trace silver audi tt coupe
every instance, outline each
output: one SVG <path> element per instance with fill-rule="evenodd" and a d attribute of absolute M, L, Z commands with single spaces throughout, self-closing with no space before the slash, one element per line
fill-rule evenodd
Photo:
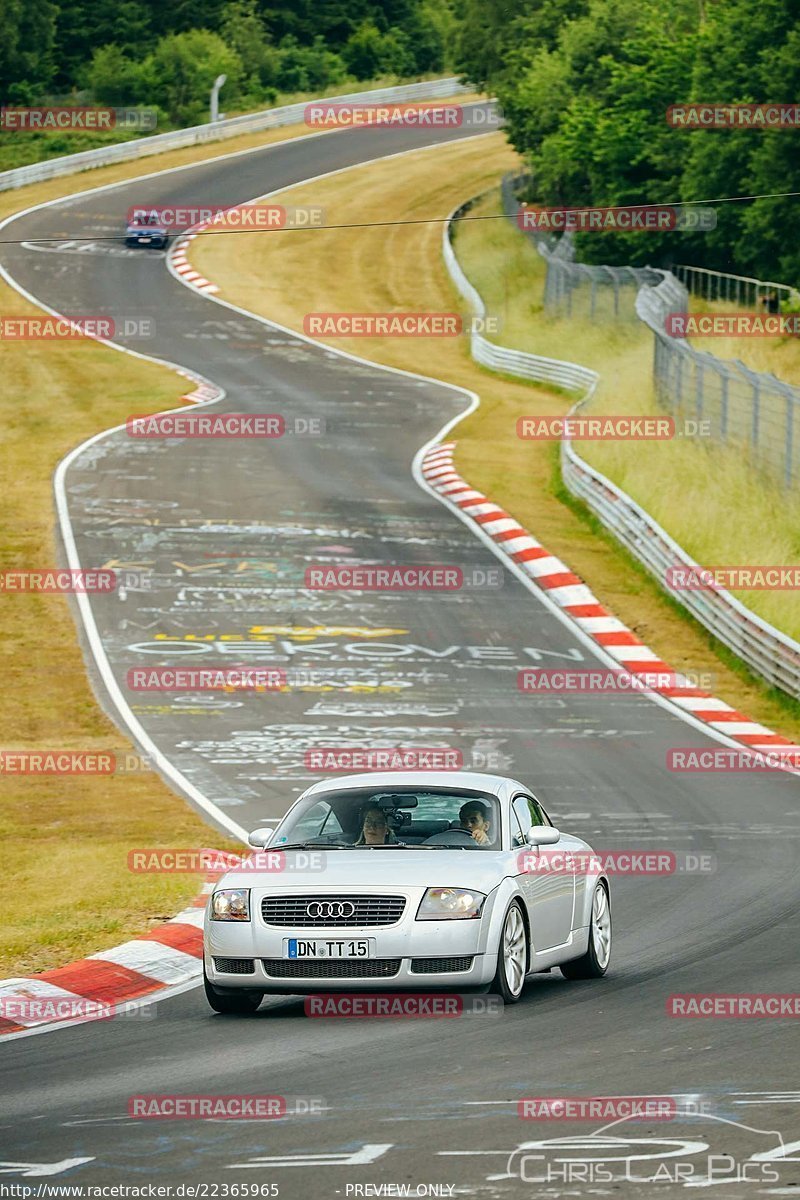
<path fill-rule="evenodd" d="M 603 977 L 612 954 L 609 881 L 587 842 L 556 828 L 530 789 L 513 779 L 468 772 L 394 771 L 346 776 L 314 784 L 301 795 L 275 829 L 256 829 L 248 840 L 256 853 L 219 879 L 209 899 L 204 926 L 205 993 L 212 1008 L 221 1013 L 252 1013 L 266 993 L 305 994 L 317 991 L 491 989 L 509 1003 L 519 1000 L 527 976 L 556 967 L 570 980 Z"/>

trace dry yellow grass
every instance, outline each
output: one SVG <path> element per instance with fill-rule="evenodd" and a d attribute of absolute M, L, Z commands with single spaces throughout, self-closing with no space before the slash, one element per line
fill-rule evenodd
<path fill-rule="evenodd" d="M 800 384 L 800 337 L 743 337 L 706 337 L 691 339 L 693 345 L 699 350 L 712 353 L 718 357 L 728 359 L 738 359 L 754 370 L 771 373 L 784 380 L 795 385 Z M 693 297 L 689 306 L 692 312 L 732 312 L 755 311 L 744 306 L 726 302 L 709 302 Z"/>
<path fill-rule="evenodd" d="M 4 776 L 0 793 L 0 830 L 6 858 L 6 887 L 12 899 L 4 918 L 0 963 L 2 975 L 39 971 L 104 948 L 141 932 L 159 918 L 174 913 L 198 892 L 198 880 L 190 876 L 132 875 L 127 869 L 127 853 L 131 847 L 228 845 L 150 772 L 140 774 L 91 777 Z M 161 366 L 127 358 L 88 339 L 84 342 L 17 343 L 5 345 L 0 421 L 4 434 L 0 450 L 0 526 L 3 532 L 2 569 L 45 567 L 55 563 L 52 473 L 58 461 L 77 443 L 137 411 L 154 411 L 177 404 L 186 382 Z M 105 750 L 124 755 L 133 749 L 98 707 L 88 683 L 66 597 L 9 592 L 1 597 L 6 685 L 0 690 L 0 719 L 3 749 Z M 37 312 L 3 284 L 0 295 L 3 311 L 23 315 Z"/>
<path fill-rule="evenodd" d="M 441 223 L 382 226 L 384 221 L 438 220 L 464 199 L 494 186 L 502 173 L 517 164 L 500 134 L 361 168 L 284 193 L 286 203 L 316 203 L 325 207 L 328 223 L 376 221 L 374 226 L 356 230 L 331 229 L 272 237 L 265 235 L 201 238 L 193 243 L 192 258 L 197 269 L 220 285 L 222 297 L 300 331 L 307 311 L 462 310 L 440 258 Z M 718 652 L 710 638 L 604 535 L 563 500 L 554 445 L 522 441 L 515 436 L 518 415 L 565 412 L 571 400 L 482 370 L 471 361 L 464 339 L 360 339 L 336 340 L 335 345 L 372 360 L 420 372 L 473 389 L 481 395 L 481 407 L 455 430 L 458 467 L 469 481 L 499 501 L 590 584 L 598 596 L 675 668 L 713 674 L 718 695 L 792 737 L 800 737 L 800 722 L 794 710 Z M 479 288 L 490 296 L 489 311 L 508 318 L 501 340 L 558 357 L 583 359 L 588 333 L 553 321 L 531 333 L 541 307 L 535 287 L 522 296 L 521 288 L 541 270 L 535 252 L 501 221 L 465 222 L 459 231 L 459 252 Z M 593 332 L 597 349 L 610 344 L 621 360 L 629 335 L 617 332 L 614 343 L 607 330 Z M 631 331 L 632 349 L 649 368 L 650 360 Z M 628 371 L 621 362 L 612 364 L 621 387 Z M 637 367 L 626 386 L 640 387 Z"/>

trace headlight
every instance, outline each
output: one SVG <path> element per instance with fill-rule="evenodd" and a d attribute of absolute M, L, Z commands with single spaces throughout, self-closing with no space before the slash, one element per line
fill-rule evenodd
<path fill-rule="evenodd" d="M 217 891 L 212 894 L 211 905 L 211 919 L 222 921 L 250 921 L 249 898 L 250 894 L 249 889 L 231 889 Z"/>
<path fill-rule="evenodd" d="M 476 918 L 480 916 L 481 909 L 486 896 L 482 893 L 468 889 L 454 888 L 429 888 L 423 897 L 417 915 L 416 920 L 436 920 Z"/>

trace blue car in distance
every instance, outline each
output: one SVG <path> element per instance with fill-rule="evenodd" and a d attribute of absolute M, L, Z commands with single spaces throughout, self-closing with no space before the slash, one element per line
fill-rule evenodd
<path fill-rule="evenodd" d="M 165 225 L 160 221 L 157 213 L 142 212 L 126 225 L 125 243 L 127 247 L 147 246 L 166 250 L 169 238 L 169 232 Z"/>

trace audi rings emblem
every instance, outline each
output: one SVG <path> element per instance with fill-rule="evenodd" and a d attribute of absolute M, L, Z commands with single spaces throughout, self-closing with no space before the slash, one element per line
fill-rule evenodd
<path fill-rule="evenodd" d="M 333 919 L 345 919 L 353 917 L 356 910 L 353 902 L 332 900 L 330 901 L 314 901 L 308 904 L 306 911 L 307 916 L 312 920 Z"/>

